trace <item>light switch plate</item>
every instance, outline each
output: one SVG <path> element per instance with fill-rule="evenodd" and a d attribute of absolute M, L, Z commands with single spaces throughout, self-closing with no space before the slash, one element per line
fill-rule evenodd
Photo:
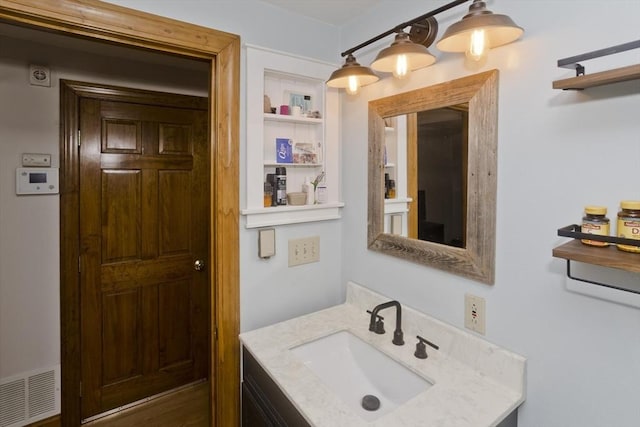
<path fill-rule="evenodd" d="M 22 167 L 51 167 L 51 154 L 29 153 L 22 153 Z"/>
<path fill-rule="evenodd" d="M 258 242 L 259 250 L 259 254 L 258 254 L 260 258 L 269 258 L 275 255 L 275 229 L 271 228 L 269 229 L 265 229 L 259 230 L 259 238 Z"/>
<path fill-rule="evenodd" d="M 291 267 L 303 264 L 311 263 L 319 261 L 319 246 L 320 240 L 319 236 L 318 236 L 289 240 L 288 245 L 289 255 L 288 266 Z"/>

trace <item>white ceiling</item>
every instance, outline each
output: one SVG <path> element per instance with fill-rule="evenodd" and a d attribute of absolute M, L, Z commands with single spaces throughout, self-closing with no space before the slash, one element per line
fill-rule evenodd
<path fill-rule="evenodd" d="M 319 21 L 338 26 L 343 24 L 352 18 L 360 14 L 363 10 L 368 9 L 382 2 L 384 0 L 261 0 L 265 2 L 294 13 L 313 18 Z"/>

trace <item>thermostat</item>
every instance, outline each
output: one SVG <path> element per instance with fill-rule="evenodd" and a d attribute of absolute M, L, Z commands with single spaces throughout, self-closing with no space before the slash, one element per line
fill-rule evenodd
<path fill-rule="evenodd" d="M 59 168 L 16 168 L 16 195 L 57 194 L 59 191 Z"/>

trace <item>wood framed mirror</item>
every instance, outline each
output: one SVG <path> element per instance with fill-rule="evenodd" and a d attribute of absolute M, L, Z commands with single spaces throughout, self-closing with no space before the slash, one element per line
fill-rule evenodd
<path fill-rule="evenodd" d="M 368 247 L 373 250 L 414 262 L 433 267 L 489 284 L 494 283 L 496 198 L 497 188 L 497 127 L 498 71 L 493 70 L 455 80 L 375 100 L 369 102 L 368 205 Z M 417 136 L 418 118 L 424 112 L 435 110 L 468 110 L 462 120 L 466 133 L 463 137 L 463 152 L 460 159 L 463 189 L 460 204 L 463 208 L 461 223 L 462 235 L 451 244 L 417 238 L 415 230 L 404 236 L 385 232 L 385 120 L 401 116 L 406 118 L 406 141 L 414 141 L 407 144 L 407 165 L 398 165 L 399 174 L 416 168 L 415 146 L 423 142 Z M 409 196 L 415 199 L 416 171 L 407 173 L 407 185 Z M 416 202 L 412 199 L 407 217 L 411 222 L 415 222 Z"/>

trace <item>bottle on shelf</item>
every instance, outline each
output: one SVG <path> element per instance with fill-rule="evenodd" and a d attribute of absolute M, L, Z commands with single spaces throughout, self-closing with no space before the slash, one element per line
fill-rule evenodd
<path fill-rule="evenodd" d="M 390 179 L 389 182 L 388 186 L 387 195 L 389 199 L 393 199 L 396 198 L 396 187 L 395 180 Z"/>
<path fill-rule="evenodd" d="M 617 236 L 630 239 L 639 239 L 639 246 L 617 244 L 617 248 L 624 251 L 640 254 L 640 201 L 625 200 L 620 202 L 620 210 L 617 216 Z"/>
<path fill-rule="evenodd" d="M 313 205 L 315 202 L 314 186 L 311 181 L 311 178 L 307 176 L 306 178 L 305 176 L 305 181 L 302 187 L 302 191 L 307 194 L 306 195 L 306 199 L 305 204 L 309 205 Z"/>
<path fill-rule="evenodd" d="M 607 209 L 608 208 L 600 206 L 585 206 L 585 215 L 582 219 L 581 232 L 596 235 L 608 236 L 610 229 L 610 220 L 606 217 Z M 581 239 L 582 243 L 592 246 L 605 247 L 609 245 L 607 242 L 595 241 L 597 240 Z"/>
<path fill-rule="evenodd" d="M 326 183 L 319 183 L 316 188 L 316 202 L 319 204 L 323 204 L 328 202 L 328 192 Z"/>
<path fill-rule="evenodd" d="M 276 195 L 276 205 L 280 206 L 287 205 L 287 198 L 286 191 L 287 187 L 286 182 L 287 179 L 286 174 L 286 167 L 276 167 L 275 172 L 274 181 L 275 179 L 275 187 L 274 191 Z"/>
<path fill-rule="evenodd" d="M 387 199 L 389 198 L 389 185 L 390 177 L 389 173 L 385 173 L 384 178 L 385 185 L 384 190 L 384 198 Z"/>
<path fill-rule="evenodd" d="M 264 207 L 271 207 L 272 205 L 273 196 L 273 192 L 271 183 L 265 181 L 264 186 L 264 198 L 263 196 L 264 202 Z"/>

